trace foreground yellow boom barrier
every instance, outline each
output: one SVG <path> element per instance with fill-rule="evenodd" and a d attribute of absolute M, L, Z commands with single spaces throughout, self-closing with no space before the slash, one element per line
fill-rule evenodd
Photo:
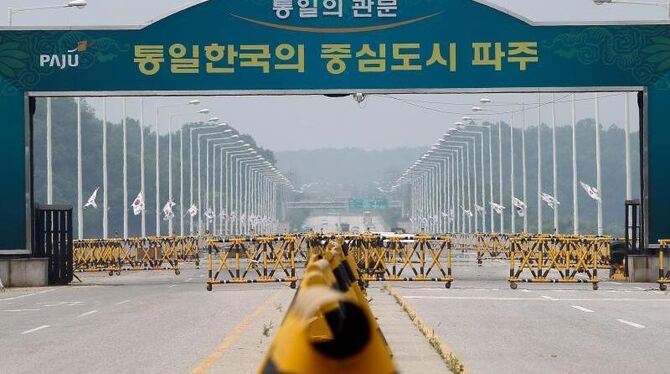
<path fill-rule="evenodd" d="M 354 261 L 350 254 L 346 256 L 341 245 L 343 240 L 332 240 L 324 250 L 323 256 L 315 255 L 311 258 L 301 285 L 259 369 L 258 373 L 292 373 L 299 374 L 324 373 L 374 373 L 387 374 L 396 373 L 390 351 L 371 311 L 364 295 L 359 287 L 357 270 L 351 266 Z"/>

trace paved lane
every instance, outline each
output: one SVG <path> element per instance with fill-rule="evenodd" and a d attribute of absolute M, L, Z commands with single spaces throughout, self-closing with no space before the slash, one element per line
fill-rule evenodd
<path fill-rule="evenodd" d="M 456 280 L 449 291 L 439 285 L 403 283 L 393 286 L 454 350 L 468 368 L 475 373 L 566 373 L 579 372 L 602 373 L 625 372 L 663 372 L 670 362 L 665 344 L 670 333 L 670 321 L 667 317 L 670 306 L 670 294 L 654 290 L 654 284 L 636 284 L 612 282 L 602 282 L 600 290 L 594 292 L 588 284 L 520 284 L 518 290 L 510 290 L 506 282 L 504 264 L 489 262 L 480 267 L 463 261 L 454 268 Z"/>
<path fill-rule="evenodd" d="M 168 272 L 138 273 L 124 273 L 118 278 L 100 274 L 83 275 L 86 284 L 47 290 L 43 293 L 11 292 L 0 294 L 0 350 L 3 358 L 0 362 L 0 373 L 68 372 L 73 373 L 127 373 L 132 372 L 155 373 L 186 373 L 200 366 L 247 316 L 251 315 L 265 303 L 269 303 L 262 311 L 267 312 L 276 308 L 285 310 L 293 292 L 283 285 L 228 285 L 215 288 L 214 292 L 205 292 L 204 278 L 200 277 L 204 270 L 185 269 L 179 277 Z M 265 321 L 265 313 L 258 314 L 248 323 L 253 327 L 271 322 L 276 326 L 280 320 L 274 315 L 275 321 Z M 258 357 L 237 372 L 254 372 L 263 353 L 258 351 Z M 212 365 L 222 365 L 220 356 L 216 356 Z M 261 334 L 256 332 L 255 341 L 261 340 Z M 243 335 L 249 332 L 244 329 L 236 333 Z"/>

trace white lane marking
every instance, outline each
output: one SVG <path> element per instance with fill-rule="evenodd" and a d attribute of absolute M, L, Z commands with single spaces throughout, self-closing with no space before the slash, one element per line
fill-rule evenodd
<path fill-rule="evenodd" d="M 622 285 L 622 283 L 616 282 L 610 282 L 611 284 L 618 285 Z"/>
<path fill-rule="evenodd" d="M 98 312 L 97 310 L 93 310 L 85 313 L 80 314 L 77 318 L 79 318 L 94 314 Z"/>
<path fill-rule="evenodd" d="M 177 285 L 171 285 L 167 288 L 172 288 L 176 286 Z"/>
<path fill-rule="evenodd" d="M 531 291 L 527 289 L 522 289 L 521 292 L 528 293 L 532 292 Z"/>
<path fill-rule="evenodd" d="M 199 276 L 200 278 L 204 278 L 206 276 L 204 274 L 200 274 Z"/>
<path fill-rule="evenodd" d="M 117 305 L 122 305 L 130 302 L 130 300 L 124 300 L 122 301 L 115 304 Z"/>
<path fill-rule="evenodd" d="M 64 305 L 67 303 L 65 302 L 59 302 L 55 304 L 44 304 L 45 307 L 51 307 Z"/>
<path fill-rule="evenodd" d="M 581 311 L 583 312 L 590 313 L 594 313 L 594 311 L 577 305 L 572 305 L 571 307 Z"/>
<path fill-rule="evenodd" d="M 602 301 L 609 302 L 658 302 L 665 303 L 670 302 L 670 299 L 665 298 L 663 299 L 652 299 L 644 298 L 646 299 L 624 298 L 551 298 L 547 296 L 539 297 L 488 297 L 466 296 L 433 296 L 416 295 L 412 296 L 403 296 L 403 298 L 408 299 L 440 300 L 451 300 L 496 301 L 559 301 L 582 302 L 587 302 L 585 301 L 594 302 Z"/>
<path fill-rule="evenodd" d="M 189 282 L 193 280 L 193 278 L 190 278 L 186 279 L 186 282 Z"/>
<path fill-rule="evenodd" d="M 48 289 L 50 290 L 46 290 L 34 293 L 17 296 L 15 297 L 0 299 L 0 302 L 5 301 L 15 300 L 23 298 L 29 297 L 46 293 L 55 291 L 57 289 Z"/>
<path fill-rule="evenodd" d="M 644 288 L 635 286 L 636 287 L 632 287 L 635 288 L 637 290 L 643 290 L 641 291 L 646 290 Z"/>
<path fill-rule="evenodd" d="M 50 325 L 43 325 L 33 329 L 27 330 L 21 333 L 23 335 L 32 333 L 40 330 L 45 329 L 50 327 Z"/>
<path fill-rule="evenodd" d="M 625 320 L 621 319 L 617 319 L 618 322 L 631 326 L 637 328 L 642 329 L 646 327 L 643 325 L 632 322 Z"/>
<path fill-rule="evenodd" d="M 40 311 L 40 309 L 15 309 L 13 310 L 1 310 L 4 312 L 21 312 L 36 311 Z"/>
<path fill-rule="evenodd" d="M 523 301 L 527 300 L 538 301 L 544 301 L 544 299 L 534 298 L 512 297 L 470 297 L 462 296 L 464 297 L 452 296 L 403 296 L 404 299 L 415 299 L 438 300 L 472 300 L 495 301 Z"/>

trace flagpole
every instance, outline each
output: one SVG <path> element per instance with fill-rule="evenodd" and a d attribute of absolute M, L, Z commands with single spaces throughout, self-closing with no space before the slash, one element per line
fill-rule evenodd
<path fill-rule="evenodd" d="M 499 158 L 498 162 L 499 166 L 499 198 L 500 204 L 502 204 L 503 198 L 503 167 L 502 162 L 503 164 L 502 151 L 502 121 L 498 121 L 498 143 Z M 502 213 L 500 216 L 500 232 L 503 233 L 504 231 L 504 216 Z"/>
<path fill-rule="evenodd" d="M 156 215 L 156 230 L 155 228 L 156 237 L 161 237 L 161 227 L 160 216 L 161 212 L 160 203 L 160 157 L 159 150 L 160 146 L 159 125 L 159 107 L 157 105 L 155 115 L 155 175 L 155 189 L 156 193 L 155 197 Z"/>
<path fill-rule="evenodd" d="M 139 125 L 140 129 L 140 174 L 141 185 L 140 192 L 142 195 L 143 203 L 146 203 L 145 192 L 145 155 L 144 132 L 144 96 L 140 100 L 140 121 Z M 146 237 L 146 222 L 145 209 L 142 209 L 141 214 L 141 237 L 144 238 Z"/>
<path fill-rule="evenodd" d="M 552 93 L 552 155 L 553 189 L 553 196 L 556 202 L 553 209 L 554 221 L 554 234 L 559 234 L 559 206 L 558 185 L 557 181 L 558 177 L 557 162 L 556 137 L 556 98 L 555 93 Z"/>
<path fill-rule="evenodd" d="M 543 206 L 543 202 L 541 197 L 542 189 L 542 155 L 541 132 L 541 126 L 542 122 L 541 113 L 541 93 L 538 92 L 538 114 L 537 137 L 537 194 L 538 192 L 537 199 L 538 204 L 537 209 L 537 233 L 541 234 L 543 231 L 543 224 L 542 220 L 543 216 L 542 211 Z"/>
<path fill-rule="evenodd" d="M 169 124 L 168 133 L 168 198 L 169 202 L 173 202 L 173 190 L 172 185 L 173 187 L 172 178 L 172 161 L 173 157 L 172 150 L 172 121 L 173 117 L 171 116 L 168 123 Z M 169 237 L 173 236 L 173 217 L 169 216 L 168 219 L 168 235 Z"/>
<path fill-rule="evenodd" d="M 183 192 L 184 186 L 184 180 L 183 149 L 183 137 L 184 127 L 180 125 L 179 133 L 180 151 L 179 149 L 180 165 L 180 192 L 179 209 L 180 215 L 179 213 L 180 219 L 180 236 L 184 236 L 184 216 L 183 212 L 185 211 L 184 206 L 183 200 L 184 196 Z"/>
<path fill-rule="evenodd" d="M 522 170 L 523 192 L 523 199 L 524 204 L 527 204 L 527 172 L 526 153 L 525 130 L 526 132 L 525 109 L 525 102 L 522 105 L 522 127 L 521 131 L 522 137 Z M 528 234 L 528 214 L 524 214 L 523 219 L 523 232 Z"/>
<path fill-rule="evenodd" d="M 515 193 L 515 186 L 514 153 L 514 114 L 512 113 L 510 125 L 510 200 L 510 204 L 511 232 L 516 234 L 515 215 L 515 210 L 513 205 L 513 201 Z M 503 204 L 502 195 L 501 196 L 500 204 Z M 501 212 L 501 217 L 505 216 Z M 502 222 L 504 218 L 501 218 L 501 222 Z"/>
<path fill-rule="evenodd" d="M 595 99 L 595 120 L 596 142 L 596 176 L 597 190 L 600 197 L 597 201 L 597 219 L 598 229 L 597 231 L 599 236 L 603 236 L 603 195 L 601 181 L 601 148 L 600 129 L 599 125 L 600 121 L 599 104 L 599 94 L 597 91 L 594 95 Z"/>
<path fill-rule="evenodd" d="M 47 204 L 53 204 L 53 176 L 52 153 L 52 98 L 47 96 L 46 101 L 46 137 L 47 169 Z"/>
<path fill-rule="evenodd" d="M 78 239 L 82 240 L 84 236 L 83 229 L 83 210 L 82 181 L 82 153 L 81 130 L 81 98 L 77 96 L 76 100 L 77 118 L 77 200 L 78 204 L 77 208 L 78 228 Z"/>
<path fill-rule="evenodd" d="M 625 165 L 626 169 L 626 199 L 630 201 L 633 197 L 632 192 L 632 176 L 631 153 L 631 146 L 630 142 L 631 130 L 630 124 L 629 103 L 629 94 L 627 91 L 624 95 L 625 99 L 625 141 L 625 151 L 626 161 Z"/>
<path fill-rule="evenodd" d="M 579 217 L 578 192 L 577 185 L 578 181 L 577 168 L 577 154 L 576 147 L 577 149 L 576 138 L 576 119 L 575 96 L 574 92 L 571 99 L 572 119 L 572 165 L 573 187 L 573 235 L 579 235 Z"/>
<path fill-rule="evenodd" d="M 108 184 L 107 161 L 107 101 L 106 97 L 103 97 L 103 127 L 102 132 L 103 144 L 103 148 L 102 152 L 103 156 L 103 239 L 108 239 Z"/>
<path fill-rule="evenodd" d="M 123 140 L 123 226 L 123 238 L 126 239 L 128 238 L 128 192 L 127 169 L 127 98 L 124 97 L 122 103 L 122 112 L 123 118 L 122 122 Z"/>

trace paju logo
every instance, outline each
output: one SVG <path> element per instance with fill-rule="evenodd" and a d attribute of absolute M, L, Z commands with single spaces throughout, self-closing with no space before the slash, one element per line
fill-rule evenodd
<path fill-rule="evenodd" d="M 40 54 L 40 67 L 54 67 L 58 68 L 62 70 L 71 67 L 79 67 L 79 53 L 87 51 L 88 45 L 88 41 L 81 41 L 77 43 L 77 47 L 71 50 L 68 50 L 66 54 Z"/>

